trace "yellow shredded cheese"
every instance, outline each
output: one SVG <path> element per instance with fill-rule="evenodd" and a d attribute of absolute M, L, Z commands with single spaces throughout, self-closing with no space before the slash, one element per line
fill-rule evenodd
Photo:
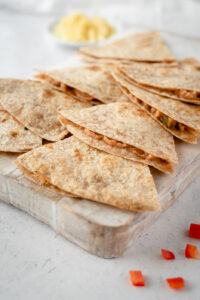
<path fill-rule="evenodd" d="M 57 38 L 68 41 L 79 42 L 94 42 L 103 40 L 109 37 L 115 33 L 115 29 L 107 23 L 105 19 L 101 17 L 87 17 L 80 13 L 74 13 L 66 17 L 62 17 L 59 23 L 55 25 L 53 29 L 53 33 Z"/>

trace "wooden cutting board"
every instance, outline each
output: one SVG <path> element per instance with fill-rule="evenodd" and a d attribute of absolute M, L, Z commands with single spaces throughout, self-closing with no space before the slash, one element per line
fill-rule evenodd
<path fill-rule="evenodd" d="M 174 175 L 167 175 L 153 169 L 151 169 L 157 188 L 161 205 L 161 212 L 157 212 L 133 213 L 124 211 L 101 204 L 86 200 L 74 199 L 64 196 L 44 187 L 35 184 L 26 179 L 15 166 L 12 162 L 16 159 L 17 155 L 0 153 L 0 199 L 5 202 L 25 211 L 39 220 L 47 224 L 66 238 L 82 248 L 95 255 L 105 258 L 117 257 L 123 254 L 126 250 L 143 231 L 150 226 L 155 219 L 160 215 L 162 211 L 168 208 L 189 184 L 200 172 L 200 142 L 196 145 L 192 145 L 176 140 L 176 148 L 179 159 L 179 164 L 175 169 Z M 200 41 L 190 40 L 165 33 L 161 33 L 168 43 L 173 52 L 179 59 L 188 56 L 194 56 L 200 60 Z M 77 64 L 75 60 L 70 58 L 70 65 Z M 69 64 L 65 62 L 65 66 Z"/>

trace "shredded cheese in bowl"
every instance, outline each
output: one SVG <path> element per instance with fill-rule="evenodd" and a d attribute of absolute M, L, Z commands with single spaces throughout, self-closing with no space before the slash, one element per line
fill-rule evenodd
<path fill-rule="evenodd" d="M 74 13 L 70 15 L 61 18 L 60 22 L 55 25 L 53 29 L 53 34 L 58 38 L 62 40 L 74 42 L 94 42 L 101 41 L 109 37 L 115 33 L 115 29 L 110 25 L 107 22 L 104 18 L 100 17 L 87 17 L 80 13 Z"/>

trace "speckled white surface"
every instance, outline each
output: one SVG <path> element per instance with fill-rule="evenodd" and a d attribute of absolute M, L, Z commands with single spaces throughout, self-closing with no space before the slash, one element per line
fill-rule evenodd
<path fill-rule="evenodd" d="M 187 241 L 200 246 L 200 241 L 187 238 L 186 231 L 192 221 L 200 224 L 200 177 L 198 177 L 170 208 L 146 231 L 122 257 L 110 260 L 105 260 L 91 255 L 80 249 L 58 235 L 47 226 L 39 222 L 28 215 L 12 207 L 0 202 L 0 299 L 6 300 L 13 299 L 21 300 L 30 299 L 68 299 L 86 299 L 90 300 L 103 299 L 159 299 L 185 299 L 200 300 L 199 280 L 200 276 L 200 261 L 188 260 L 184 258 L 184 248 Z M 17 14 L 0 11 L 0 35 L 1 39 L 0 48 L 0 77 L 19 77 L 24 78 L 30 75 L 33 67 L 45 68 L 65 59 L 68 51 L 53 44 L 46 34 L 46 26 L 51 21 L 51 17 L 43 17 Z M 143 288 L 138 288 L 131 286 L 128 275 L 129 269 L 141 269 L 146 277 L 147 286 Z M 186 290 L 177 292 L 168 289 L 164 281 L 165 277 L 174 277 L 183 276 L 186 281 Z M 168 262 L 162 260 L 160 256 L 160 248 L 167 248 L 175 252 L 177 260 Z"/>

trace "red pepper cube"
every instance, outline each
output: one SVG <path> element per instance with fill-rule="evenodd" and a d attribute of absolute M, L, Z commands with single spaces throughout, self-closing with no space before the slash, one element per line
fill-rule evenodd
<path fill-rule="evenodd" d="M 170 251 L 165 249 L 161 249 L 162 257 L 166 260 L 170 260 L 175 259 L 175 255 Z"/>
<path fill-rule="evenodd" d="M 170 288 L 175 289 L 179 289 L 184 288 L 185 285 L 184 280 L 182 277 L 178 277 L 176 278 L 172 278 L 166 279 L 167 282 Z"/>
<path fill-rule="evenodd" d="M 189 244 L 187 244 L 185 250 L 185 257 L 187 258 L 198 259 L 199 255 L 199 252 L 197 247 L 193 245 Z"/>
<path fill-rule="evenodd" d="M 131 278 L 132 285 L 137 286 L 145 286 L 145 283 L 143 275 L 141 271 L 135 271 L 131 270 L 130 272 L 129 270 L 130 280 Z"/>
<path fill-rule="evenodd" d="M 189 237 L 194 238 L 200 239 L 200 224 L 190 224 L 189 234 L 188 232 Z"/>

